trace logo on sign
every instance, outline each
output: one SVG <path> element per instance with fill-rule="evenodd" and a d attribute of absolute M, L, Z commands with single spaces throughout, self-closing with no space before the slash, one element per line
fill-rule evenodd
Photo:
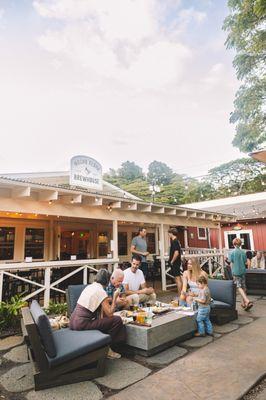
<path fill-rule="evenodd" d="M 102 167 L 97 161 L 92 158 L 85 156 L 75 156 L 71 158 L 70 182 L 70 185 L 99 190 L 102 190 Z"/>

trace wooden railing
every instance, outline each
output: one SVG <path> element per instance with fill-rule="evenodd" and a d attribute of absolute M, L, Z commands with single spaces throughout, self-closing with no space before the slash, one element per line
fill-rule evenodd
<path fill-rule="evenodd" d="M 75 261 L 55 261 L 43 262 L 0 264 L 0 303 L 3 298 L 3 291 L 5 279 L 11 278 L 25 284 L 32 285 L 36 290 L 22 297 L 26 301 L 38 295 L 43 292 L 44 303 L 44 307 L 48 307 L 49 305 L 51 291 L 53 291 L 65 294 L 65 290 L 59 289 L 58 285 L 62 282 L 83 270 L 83 284 L 88 284 L 88 271 L 96 274 L 100 266 L 107 265 L 110 272 L 113 268 L 118 263 L 119 259 L 109 259 L 104 259 L 79 260 Z M 33 280 L 19 275 L 22 271 L 32 271 L 43 271 L 43 280 L 39 282 Z M 65 275 L 54 281 L 52 281 L 52 271 L 58 269 L 71 268 L 69 267 L 74 267 L 75 269 Z"/>

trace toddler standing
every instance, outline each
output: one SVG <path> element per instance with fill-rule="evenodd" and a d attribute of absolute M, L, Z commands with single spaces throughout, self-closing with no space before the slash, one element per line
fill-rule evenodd
<path fill-rule="evenodd" d="M 197 280 L 197 285 L 199 289 L 198 296 L 194 298 L 198 305 L 197 324 L 198 332 L 194 335 L 198 337 L 205 336 L 207 332 L 207 334 L 213 337 L 213 328 L 209 317 L 210 315 L 210 311 L 211 295 L 208 286 L 207 278 L 204 276 L 200 276 Z"/>

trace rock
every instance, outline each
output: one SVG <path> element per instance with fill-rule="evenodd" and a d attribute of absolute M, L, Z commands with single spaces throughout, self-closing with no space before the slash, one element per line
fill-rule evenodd
<path fill-rule="evenodd" d="M 198 348 L 206 345 L 207 344 L 212 342 L 213 341 L 213 337 L 211 336 L 207 336 L 203 337 L 195 337 L 186 341 L 180 344 L 188 347 Z"/>
<path fill-rule="evenodd" d="M 237 324 L 244 325 L 250 323 L 254 321 L 253 318 L 248 317 L 241 315 L 239 315 L 237 320 L 232 321 L 232 324 Z"/>
<path fill-rule="evenodd" d="M 99 400 L 103 397 L 101 392 L 96 385 L 92 382 L 84 382 L 63 386 L 61 386 L 36 392 L 34 391 L 29 392 L 26 396 L 27 400 L 74 400 L 72 399 L 79 400 L 84 400 L 82 399 L 91 400 Z"/>
<path fill-rule="evenodd" d="M 187 350 L 183 348 L 176 346 L 174 346 L 153 356 L 149 357 L 148 356 L 145 360 L 148 364 L 153 365 L 159 365 L 157 366 L 169 364 L 171 362 L 181 357 L 187 353 Z"/>
<path fill-rule="evenodd" d="M 220 326 L 216 325 L 215 324 L 213 328 L 215 333 L 228 333 L 233 331 L 239 328 L 240 327 L 236 324 L 228 323 Z"/>
<path fill-rule="evenodd" d="M 10 361 L 12 361 L 18 363 L 25 363 L 29 362 L 28 357 L 27 348 L 24 344 L 23 346 L 19 346 L 14 348 L 10 351 L 4 355 L 4 359 L 5 358 Z"/>
<path fill-rule="evenodd" d="M 10 336 L 8 337 L 0 340 L 0 351 L 7 350 L 8 350 L 14 347 L 22 344 L 23 342 L 23 337 L 21 336 Z"/>
<path fill-rule="evenodd" d="M 0 378 L 0 384 L 2 384 L 5 389 L 10 392 L 21 392 L 29 390 L 33 388 L 34 387 L 33 374 L 32 368 L 30 364 L 26 364 L 19 366 L 11 369 L 3 375 Z"/>
<path fill-rule="evenodd" d="M 138 364 L 137 363 L 127 359 L 121 358 L 122 359 L 107 360 L 107 366 L 105 376 L 95 379 L 96 382 L 107 387 L 111 389 L 121 389 L 134 383 L 145 378 L 151 371 L 151 370 Z"/>

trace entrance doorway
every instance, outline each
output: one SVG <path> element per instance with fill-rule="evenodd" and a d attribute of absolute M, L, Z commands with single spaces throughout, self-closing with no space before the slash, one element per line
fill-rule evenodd
<path fill-rule="evenodd" d="M 60 252 L 60 260 L 71 260 L 71 255 L 75 255 L 79 259 L 85 259 L 90 258 L 89 250 L 90 240 L 90 232 L 83 230 L 77 230 L 73 231 L 64 231 L 61 233 Z"/>
<path fill-rule="evenodd" d="M 246 250 L 254 250 L 254 247 L 253 234 L 252 230 L 242 230 L 240 231 L 228 231 L 224 232 L 225 243 L 225 247 L 228 249 L 232 249 L 234 248 L 233 243 L 233 239 L 237 238 L 241 239 L 242 243 L 242 248 Z"/>

